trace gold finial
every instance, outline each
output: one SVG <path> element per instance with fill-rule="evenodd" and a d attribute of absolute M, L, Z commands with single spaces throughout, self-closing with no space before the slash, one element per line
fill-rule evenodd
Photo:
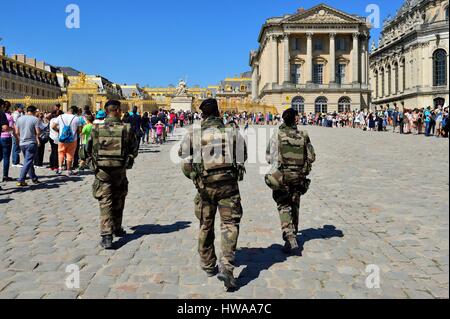
<path fill-rule="evenodd" d="M 84 85 L 86 82 L 86 74 L 81 72 L 79 75 L 79 79 L 80 83 Z"/>

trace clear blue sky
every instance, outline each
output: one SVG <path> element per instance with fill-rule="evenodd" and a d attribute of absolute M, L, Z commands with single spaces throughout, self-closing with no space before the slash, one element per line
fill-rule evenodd
<path fill-rule="evenodd" d="M 266 18 L 295 12 L 300 7 L 309 8 L 322 2 L 347 12 L 366 16 L 365 10 L 368 4 L 374 3 L 380 6 L 382 19 L 399 8 L 403 0 L 348 0 L 344 1 L 280 0 L 231 0 L 227 1 L 197 0 L 184 1 L 180 0 L 130 0 L 126 1 L 108 0 L 34 0 L 6 1 L 2 0 L 0 24 L 0 44 L 7 47 L 8 54 L 24 53 L 53 65 L 70 66 L 90 74 L 100 74 L 117 83 L 138 83 L 142 85 L 161 86 L 177 83 L 179 79 L 187 76 L 189 85 L 205 85 L 218 83 L 224 77 L 237 75 L 249 69 L 248 62 L 249 51 L 258 47 L 257 36 Z M 69 30 L 65 26 L 66 15 L 65 8 L 70 2 L 79 5 L 81 12 L 81 28 Z M 377 40 L 380 30 L 375 29 L 371 34 Z"/>

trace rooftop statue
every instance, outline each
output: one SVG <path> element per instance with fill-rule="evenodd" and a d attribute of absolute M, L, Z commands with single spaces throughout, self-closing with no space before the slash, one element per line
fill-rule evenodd
<path fill-rule="evenodd" d="M 177 96 L 186 95 L 187 93 L 187 85 L 185 81 L 184 80 L 180 80 L 180 81 L 177 88 L 176 95 Z"/>

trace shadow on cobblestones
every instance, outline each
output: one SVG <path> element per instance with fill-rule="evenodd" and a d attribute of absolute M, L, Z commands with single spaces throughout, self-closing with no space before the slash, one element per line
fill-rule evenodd
<path fill-rule="evenodd" d="M 247 266 L 241 273 L 239 279 L 239 286 L 243 287 L 255 280 L 259 278 L 262 271 L 269 270 L 274 265 L 278 263 L 286 262 L 290 256 L 282 252 L 283 245 L 274 244 L 266 248 L 243 248 L 237 251 L 236 255 L 236 259 L 238 262 L 238 266 Z M 298 237 L 298 241 L 300 249 L 300 256 L 296 257 L 301 257 L 306 243 L 313 240 L 320 239 L 343 238 L 344 234 L 341 230 L 337 230 L 335 226 L 327 225 L 319 229 L 308 229 L 301 231 Z"/>
<path fill-rule="evenodd" d="M 133 234 L 129 234 L 119 240 L 115 244 L 115 249 L 118 250 L 128 244 L 145 236 L 163 234 L 167 234 L 177 232 L 184 229 L 189 228 L 192 222 L 185 221 L 181 221 L 170 225 L 144 225 L 136 226 L 131 228 L 134 232 Z"/>
<path fill-rule="evenodd" d="M 313 240 L 320 239 L 343 238 L 344 234 L 341 230 L 337 230 L 335 226 L 330 225 L 326 225 L 322 228 L 318 229 L 309 229 L 301 231 L 299 236 L 298 237 L 298 241 L 301 253 L 302 251 L 303 253 L 305 243 L 306 243 Z"/>
<path fill-rule="evenodd" d="M 0 204 L 6 204 L 10 202 L 11 201 L 13 200 L 10 198 L 6 198 L 4 199 L 0 199 Z"/>

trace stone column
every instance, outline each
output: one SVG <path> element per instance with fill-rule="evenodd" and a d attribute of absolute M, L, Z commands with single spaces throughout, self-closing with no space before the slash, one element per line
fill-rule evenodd
<path fill-rule="evenodd" d="M 252 80 L 252 101 L 256 101 L 258 98 L 258 90 L 259 92 L 258 85 L 258 64 L 255 63 L 253 67 Z"/>
<path fill-rule="evenodd" d="M 290 83 L 290 42 L 289 35 L 285 35 L 283 39 L 284 51 L 284 83 Z"/>
<path fill-rule="evenodd" d="M 277 84 L 278 84 L 279 74 L 278 76 L 279 65 L 278 42 L 278 37 L 274 35 L 272 35 L 272 83 Z"/>
<path fill-rule="evenodd" d="M 353 33 L 353 42 L 352 69 L 352 82 L 355 83 L 359 83 L 359 65 L 360 61 L 359 56 L 359 33 Z"/>
<path fill-rule="evenodd" d="M 337 82 L 336 81 L 336 52 L 335 47 L 336 49 L 335 40 L 336 33 L 330 33 L 330 54 L 329 69 L 330 73 L 329 75 L 330 81 L 328 82 L 333 83 Z"/>
<path fill-rule="evenodd" d="M 400 61 L 398 65 L 398 82 L 399 86 L 398 88 L 398 92 L 401 93 L 404 91 L 403 74 L 403 70 L 404 66 L 402 62 Z"/>
<path fill-rule="evenodd" d="M 313 33 L 309 32 L 305 35 L 307 35 L 307 52 L 305 65 L 306 67 L 305 74 L 306 72 L 306 83 L 311 83 L 312 81 L 312 70 L 313 72 L 312 65 L 312 41 Z"/>

